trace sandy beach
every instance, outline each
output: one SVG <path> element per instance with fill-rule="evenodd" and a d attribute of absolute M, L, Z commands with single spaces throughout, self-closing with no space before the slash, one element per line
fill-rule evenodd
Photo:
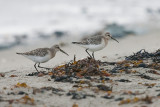
<path fill-rule="evenodd" d="M 145 72 L 151 70 L 150 68 L 144 68 L 140 67 L 131 69 L 132 71 L 136 71 L 136 73 L 129 73 L 131 74 L 124 73 L 120 73 L 115 76 L 108 76 L 109 80 L 104 81 L 100 82 L 96 82 L 90 83 L 94 86 L 89 88 L 84 88 L 87 84 L 81 84 L 66 82 L 57 82 L 48 75 L 40 76 L 25 76 L 28 74 L 36 72 L 34 68 L 34 63 L 22 56 L 16 55 L 16 52 L 23 52 L 44 46 L 44 44 L 38 43 L 33 46 L 18 46 L 13 48 L 9 50 L 5 50 L 0 52 L 0 73 L 4 75 L 0 75 L 0 106 L 3 107 L 24 107 L 22 106 L 28 107 L 32 106 L 41 107 L 116 107 L 120 106 L 125 107 L 133 106 L 140 107 L 156 107 L 160 104 L 160 100 L 158 97 L 154 98 L 159 94 L 160 83 L 159 85 L 160 76 L 155 74 L 147 73 Z M 107 62 L 124 61 L 125 57 L 137 52 L 142 49 L 144 49 L 149 52 L 154 52 L 159 49 L 160 44 L 159 40 L 160 40 L 159 32 L 158 32 L 145 35 L 139 36 L 130 35 L 122 39 L 119 39 L 119 44 L 111 40 L 106 48 L 102 50 L 95 53 L 96 60 L 107 61 Z M 77 60 L 83 59 L 87 57 L 87 55 L 83 48 L 71 44 L 61 48 L 69 54 L 69 57 L 59 52 L 57 53 L 55 58 L 46 63 L 42 64 L 44 66 L 53 68 L 62 64 L 68 63 L 71 60 L 73 60 L 75 54 Z M 143 78 L 137 77 L 138 72 L 143 73 L 157 79 L 149 80 Z M 106 90 L 106 87 L 101 89 L 99 88 L 100 91 L 96 91 L 97 89 L 93 88 L 98 85 L 104 85 L 112 88 L 112 90 Z M 70 96 L 69 92 L 75 90 L 80 93 L 79 98 L 73 98 L 72 93 Z M 107 64 L 102 66 L 102 68 L 108 70 L 112 69 L 114 66 L 113 64 L 112 66 Z M 126 80 L 126 82 L 118 82 L 122 79 Z M 35 89 L 40 90 L 35 93 L 32 93 Z M 128 104 L 122 103 L 128 100 L 125 99 L 129 99 Z M 45 44 L 45 45 L 50 47 L 52 44 Z M 81 89 L 80 87 L 75 87 L 75 85 L 81 85 Z M 152 101 L 150 103 L 149 101 L 150 97 L 152 97 Z M 80 96 L 86 94 L 85 98 Z M 105 95 L 109 95 L 108 97 L 104 98 Z M 25 83 L 25 85 L 20 85 L 21 83 Z M 144 100 L 139 101 L 141 97 Z M 48 89 L 43 87 L 50 87 Z M 52 91 L 56 89 L 58 91 Z M 149 97 L 146 98 L 147 94 Z M 147 100 L 146 102 L 145 97 Z"/>
<path fill-rule="evenodd" d="M 142 0 L 71 0 L 4 0 L 0 0 L 0 66 L 0 107 L 159 107 L 160 103 L 160 22 L 160 0 L 155 0 L 150 1 Z M 49 48 L 58 43 L 59 47 L 70 55 L 68 56 L 61 52 L 57 52 L 54 58 L 45 63 L 41 63 L 41 67 L 46 67 L 51 69 L 38 68 L 37 72 L 34 66 L 35 62 L 28 59 L 21 55 L 15 53 L 24 53 L 39 48 Z M 84 48 L 72 43 L 83 40 L 90 36 L 97 36 L 107 32 L 109 32 L 113 37 L 105 48 L 99 51 L 94 53 L 95 58 L 89 58 Z M 113 38 L 116 38 L 119 42 L 114 41 Z"/>

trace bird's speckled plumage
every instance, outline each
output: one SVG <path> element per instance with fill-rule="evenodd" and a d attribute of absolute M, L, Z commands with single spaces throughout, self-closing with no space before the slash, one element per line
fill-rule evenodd
<path fill-rule="evenodd" d="M 32 56 L 38 56 L 42 57 L 48 54 L 50 54 L 48 53 L 52 50 L 49 48 L 39 48 L 28 52 L 22 53 L 18 53 L 18 54 Z"/>
<path fill-rule="evenodd" d="M 92 44 L 97 45 L 101 43 L 102 39 L 104 39 L 104 37 L 102 36 L 92 36 L 94 37 L 90 37 L 80 42 L 76 42 L 79 44 L 83 45 L 87 45 Z"/>
<path fill-rule="evenodd" d="M 109 37 L 111 37 L 110 33 L 108 32 L 103 36 L 104 35 L 100 35 L 89 37 L 85 39 L 80 42 L 71 42 L 74 44 L 89 45 L 97 45 L 101 44 L 103 39 L 106 40 L 104 39 L 109 39 Z"/>

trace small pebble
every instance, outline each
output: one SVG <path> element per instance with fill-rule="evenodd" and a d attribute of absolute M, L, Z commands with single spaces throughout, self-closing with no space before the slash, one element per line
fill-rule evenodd
<path fill-rule="evenodd" d="M 21 95 L 25 94 L 25 92 L 21 91 L 19 91 L 18 94 Z"/>

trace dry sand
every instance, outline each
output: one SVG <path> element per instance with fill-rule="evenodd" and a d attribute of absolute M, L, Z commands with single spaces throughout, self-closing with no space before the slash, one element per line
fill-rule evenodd
<path fill-rule="evenodd" d="M 9 50 L 1 51 L 0 54 L 0 72 L 3 72 L 5 75 L 5 77 L 0 77 L 0 94 L 1 92 L 0 99 L 7 99 L 19 99 L 25 95 L 7 95 L 8 92 L 17 92 L 21 90 L 26 90 L 26 92 L 31 93 L 33 89 L 23 88 L 14 88 L 12 87 L 18 83 L 22 83 L 25 82 L 28 86 L 40 88 L 43 87 L 51 86 L 55 88 L 61 88 L 66 92 L 61 92 L 65 95 L 60 96 L 55 94 L 51 94 L 48 92 L 42 94 L 30 95 L 29 96 L 34 99 L 37 107 L 71 107 L 75 102 L 80 107 L 115 107 L 119 106 L 119 101 L 114 102 L 114 99 L 105 99 L 100 97 L 106 94 L 105 92 L 100 92 L 96 94 L 96 98 L 88 97 L 85 99 L 77 100 L 71 99 L 71 96 L 66 96 L 66 93 L 70 90 L 74 90 L 73 86 L 74 84 L 58 82 L 54 82 L 53 80 L 49 81 L 50 77 L 48 76 L 39 77 L 31 76 L 27 76 L 25 75 L 36 71 L 34 68 L 34 63 L 24 57 L 14 54 L 17 52 L 22 52 L 34 49 L 40 47 L 44 47 L 43 45 L 37 44 L 37 45 L 25 47 L 26 46 L 19 46 Z M 156 50 L 160 48 L 160 33 L 153 33 L 148 35 L 136 36 L 131 35 L 125 38 L 119 40 L 119 44 L 114 41 L 110 41 L 107 47 L 100 51 L 95 53 L 95 57 L 100 60 L 107 61 L 123 60 L 124 56 L 133 54 L 133 52 L 137 52 L 141 49 L 145 49 L 150 52 L 154 52 Z M 159 80 L 159 76 L 155 75 L 150 75 L 158 79 L 152 81 L 139 78 L 133 75 L 126 74 L 122 74 L 118 77 L 108 77 L 113 80 L 122 79 L 127 79 L 133 82 L 129 83 L 115 83 L 111 84 L 106 82 L 105 85 L 113 85 L 113 94 L 115 98 L 119 98 L 118 93 L 125 91 L 130 91 L 134 92 L 137 91 L 146 93 L 138 96 L 145 97 L 145 95 L 157 95 L 156 89 L 160 88 Z M 54 67 L 69 61 L 72 60 L 74 55 L 76 55 L 77 59 L 84 59 L 87 55 L 84 50 L 84 49 L 75 45 L 70 44 L 65 47 L 61 47 L 70 55 L 69 57 L 59 52 L 57 54 L 55 58 L 46 63 L 42 64 L 42 66 L 50 67 Z M 149 105 L 143 102 L 123 105 L 120 105 L 128 107 L 131 106 L 143 106 L 141 105 L 148 106 L 157 107 L 160 103 L 160 99 L 155 99 L 154 103 Z M 156 83 L 156 87 L 150 89 L 145 86 L 137 84 L 141 82 L 142 83 Z M 0 102 L 0 107 L 7 107 L 11 105 L 7 102 Z M 12 106 L 17 107 L 19 106 L 24 107 L 24 105 L 20 103 L 13 103 Z M 148 70 L 143 68 L 138 68 L 135 70 L 144 72 Z M 94 94 L 94 93 L 86 89 L 84 92 Z M 8 77 L 11 75 L 16 75 L 19 77 Z M 134 98 L 136 96 L 129 96 L 130 98 Z M 32 105 L 26 104 L 25 106 L 30 106 Z M 123 97 L 128 98 L 128 95 Z M 4 90 L 4 88 L 5 87 L 8 89 Z M 51 44 L 46 44 L 49 45 Z"/>

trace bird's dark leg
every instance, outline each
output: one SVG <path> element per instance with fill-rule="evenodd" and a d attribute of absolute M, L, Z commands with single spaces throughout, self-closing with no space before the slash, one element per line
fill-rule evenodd
<path fill-rule="evenodd" d="M 38 63 L 38 67 L 41 68 L 48 69 L 47 70 L 51 69 L 53 68 L 41 67 L 40 64 L 41 63 Z"/>
<path fill-rule="evenodd" d="M 36 69 L 36 64 L 37 64 L 36 62 L 34 66 L 37 72 L 39 72 L 37 68 Z"/>
<path fill-rule="evenodd" d="M 88 49 L 84 50 L 87 52 L 91 59 L 93 57 L 89 54 Z"/>
<path fill-rule="evenodd" d="M 94 56 L 94 52 L 93 51 L 92 56 L 95 60 Z"/>

